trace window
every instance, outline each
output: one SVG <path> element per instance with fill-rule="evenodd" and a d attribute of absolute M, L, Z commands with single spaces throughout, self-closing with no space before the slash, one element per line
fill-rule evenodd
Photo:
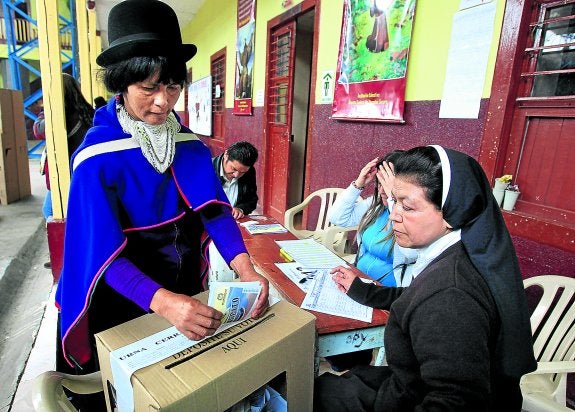
<path fill-rule="evenodd" d="M 525 54 L 527 70 L 521 75 L 527 79 L 522 93 L 532 97 L 575 96 L 575 2 L 562 3 L 558 5 L 554 3 L 541 6 L 533 17 L 534 21 L 530 24 L 531 32 Z"/>
<path fill-rule="evenodd" d="M 282 124 L 287 124 L 288 120 L 288 110 L 290 79 L 289 80 L 290 69 L 293 70 L 293 40 L 291 31 L 285 31 L 274 36 L 272 40 L 272 47 L 270 57 L 272 68 L 270 75 L 270 100 L 268 112 L 271 123 Z"/>
<path fill-rule="evenodd" d="M 225 84 L 226 50 L 225 48 L 211 56 L 212 95 L 212 106 L 213 128 L 213 139 L 223 140 L 224 124 L 225 98 L 224 96 Z"/>
<path fill-rule="evenodd" d="M 573 240 L 575 228 L 575 174 L 571 164 L 575 155 L 575 0 L 524 0 L 507 3 L 482 145 L 479 159 L 491 179 L 506 174 L 513 174 L 513 183 L 518 185 L 521 193 L 514 212 L 504 213 L 511 233 L 575 252 Z"/>

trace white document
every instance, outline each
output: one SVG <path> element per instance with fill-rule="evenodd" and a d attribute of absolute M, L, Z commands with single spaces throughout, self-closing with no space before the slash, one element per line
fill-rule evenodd
<path fill-rule="evenodd" d="M 300 263 L 296 262 L 288 262 L 286 263 L 275 263 L 276 266 L 293 282 L 304 292 L 307 293 L 315 277 L 322 269 L 312 268 L 307 268 L 303 267 Z"/>
<path fill-rule="evenodd" d="M 479 108 L 485 81 L 488 59 L 493 38 L 496 3 L 492 2 L 483 4 L 457 12 L 454 16 L 445 80 L 439 115 L 439 118 L 478 118 Z"/>
<path fill-rule="evenodd" d="M 368 323 L 372 321 L 373 308 L 361 304 L 355 301 L 338 289 L 336 284 L 333 280 L 329 271 L 324 269 L 315 277 L 301 305 L 301 308 L 329 314 L 363 321 Z"/>
<path fill-rule="evenodd" d="M 246 227 L 251 225 L 259 223 L 255 220 L 249 220 L 247 221 L 246 221 L 242 223 L 240 223 L 240 226 Z"/>
<path fill-rule="evenodd" d="M 267 234 L 280 233 L 286 233 L 287 229 L 278 223 L 274 223 L 270 224 L 252 224 L 245 227 L 247 231 L 251 234 L 264 234 L 269 233 Z"/>
<path fill-rule="evenodd" d="M 234 281 L 237 277 L 234 271 L 228 265 L 223 258 L 213 242 L 210 242 L 208 247 L 209 263 L 209 279 L 208 286 L 211 290 L 211 284 L 215 282 Z"/>
<path fill-rule="evenodd" d="M 276 241 L 277 244 L 290 256 L 303 267 L 310 268 L 321 268 L 330 269 L 342 265 L 348 267 L 347 262 L 332 252 L 323 245 L 312 239 L 302 239 L 300 240 L 292 240 Z"/>

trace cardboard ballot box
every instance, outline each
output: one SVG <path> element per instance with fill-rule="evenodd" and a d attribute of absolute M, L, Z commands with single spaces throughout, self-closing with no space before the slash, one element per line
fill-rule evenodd
<path fill-rule="evenodd" d="M 27 146 L 23 99 L 21 91 L 4 89 L 0 89 L 0 204 L 8 204 L 18 200 L 31 196 L 30 175 Z"/>
<path fill-rule="evenodd" d="M 313 315 L 285 301 L 279 301 L 259 320 L 248 319 L 223 332 L 152 365 L 136 371 L 131 377 L 135 411 L 224 411 L 262 386 L 273 381 L 273 387 L 287 399 L 289 411 L 312 411 L 313 393 L 315 331 L 315 319 Z M 108 411 L 112 410 L 115 390 L 110 361 L 110 352 L 172 326 L 166 320 L 155 314 L 149 314 L 95 335 Z"/>

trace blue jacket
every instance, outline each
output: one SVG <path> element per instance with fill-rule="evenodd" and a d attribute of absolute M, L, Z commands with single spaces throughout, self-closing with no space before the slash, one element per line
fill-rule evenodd
<path fill-rule="evenodd" d="M 94 122 L 83 143 L 72 157 L 74 167 L 70 189 L 66 226 L 64 263 L 56 294 L 56 303 L 60 310 L 63 353 L 68 363 L 82 365 L 91 358 L 90 332 L 88 324 L 88 311 L 96 286 L 109 264 L 120 254 L 127 244 L 127 232 L 152 229 L 183 218 L 187 207 L 197 211 L 208 210 L 208 205 L 225 206 L 216 208 L 220 213 L 211 216 L 216 223 L 205 226 L 210 236 L 228 263 L 238 254 L 246 251 L 239 229 L 230 212 L 230 206 L 212 166 L 209 150 L 202 142 L 190 134 L 191 140 L 176 143 L 176 150 L 173 162 L 169 170 L 160 175 L 146 160 L 137 144 L 119 150 L 113 146 L 123 142 L 134 142 L 121 128 L 115 113 L 115 102 L 112 98 L 107 106 L 97 111 Z M 186 129 L 184 133 L 192 133 Z"/>

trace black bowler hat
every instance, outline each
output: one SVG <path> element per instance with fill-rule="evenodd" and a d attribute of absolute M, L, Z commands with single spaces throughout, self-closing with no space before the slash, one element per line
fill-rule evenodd
<path fill-rule="evenodd" d="M 158 0 L 124 0 L 111 9 L 108 19 L 108 33 L 109 47 L 100 54 L 96 60 L 97 64 L 104 67 L 133 57 L 148 56 L 155 56 L 176 57 L 180 58 L 185 62 L 192 58 L 196 53 L 197 49 L 194 44 L 182 44 L 181 34 L 176 14 L 170 6 Z"/>

